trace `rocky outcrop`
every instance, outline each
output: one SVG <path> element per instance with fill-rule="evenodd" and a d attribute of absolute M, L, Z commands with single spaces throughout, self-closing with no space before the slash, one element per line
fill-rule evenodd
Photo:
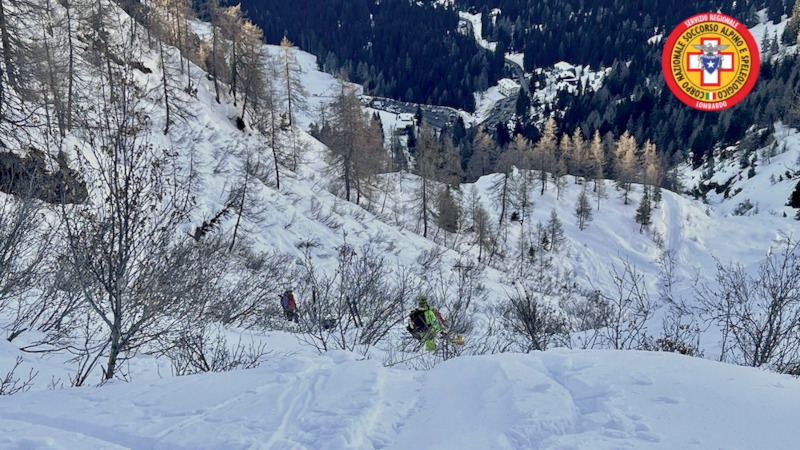
<path fill-rule="evenodd" d="M 38 150 L 32 148 L 27 156 L 22 156 L 0 149 L 0 191 L 22 197 L 35 198 L 52 204 L 81 203 L 87 199 L 88 193 L 85 183 L 79 173 L 69 168 L 62 153 L 54 159 Z"/>

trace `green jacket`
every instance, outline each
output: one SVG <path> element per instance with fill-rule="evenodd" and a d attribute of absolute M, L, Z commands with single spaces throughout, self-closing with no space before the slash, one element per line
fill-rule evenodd
<path fill-rule="evenodd" d="M 441 325 L 432 308 L 428 307 L 425 311 L 424 315 L 426 324 L 428 324 L 434 331 L 438 332 L 442 331 Z"/>

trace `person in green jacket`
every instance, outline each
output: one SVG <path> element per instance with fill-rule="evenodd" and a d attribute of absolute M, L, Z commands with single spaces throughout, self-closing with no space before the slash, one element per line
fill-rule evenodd
<path fill-rule="evenodd" d="M 413 336 L 425 344 L 426 351 L 434 351 L 436 348 L 435 338 L 438 333 L 442 332 L 442 321 L 436 310 L 428 304 L 426 296 L 422 295 L 418 297 L 418 307 L 410 313 L 407 329 Z"/>

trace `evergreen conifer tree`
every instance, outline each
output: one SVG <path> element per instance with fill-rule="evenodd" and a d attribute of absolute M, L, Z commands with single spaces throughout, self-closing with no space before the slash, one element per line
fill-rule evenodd
<path fill-rule="evenodd" d="M 646 186 L 639 205 L 636 212 L 635 221 L 640 224 L 640 233 L 642 233 L 644 228 L 648 226 L 652 223 L 652 219 L 651 215 L 652 211 L 652 207 L 650 201 L 650 197 L 649 190 Z"/>
<path fill-rule="evenodd" d="M 582 232 L 588 225 L 588 221 L 589 223 L 592 219 L 592 209 L 589 202 L 588 197 L 586 194 L 586 190 L 584 188 L 579 196 L 577 202 L 575 212 L 579 228 Z"/>
<path fill-rule="evenodd" d="M 552 251 L 557 252 L 565 240 L 563 225 L 554 208 L 551 212 L 550 218 L 547 223 L 546 230 Z"/>

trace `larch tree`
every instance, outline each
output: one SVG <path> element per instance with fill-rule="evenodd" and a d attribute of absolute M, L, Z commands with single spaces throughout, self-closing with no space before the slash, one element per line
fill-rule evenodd
<path fill-rule="evenodd" d="M 573 160 L 572 158 L 573 165 L 570 173 L 576 176 L 576 184 L 578 181 L 578 177 L 586 177 L 587 173 L 588 149 L 580 127 L 576 127 L 572 135 L 571 145 L 573 153 Z"/>
<path fill-rule="evenodd" d="M 489 173 L 493 170 L 497 151 L 497 146 L 489 133 L 480 125 L 471 142 L 472 153 L 467 166 L 467 171 L 466 175 L 468 180 L 476 180 L 480 177 Z"/>
<path fill-rule="evenodd" d="M 437 223 L 440 228 L 450 233 L 456 233 L 459 229 L 461 218 L 461 208 L 454 194 L 454 191 L 448 184 L 439 190 L 437 197 Z"/>
<path fill-rule="evenodd" d="M 461 166 L 460 148 L 455 145 L 451 136 L 445 132 L 440 136 L 441 146 L 441 150 L 442 160 L 437 179 L 451 188 L 458 189 L 464 176 L 464 172 Z"/>
<path fill-rule="evenodd" d="M 45 126 L 49 129 L 47 133 L 60 141 L 64 136 L 67 128 L 69 99 L 68 98 L 68 79 L 63 76 L 64 72 L 69 72 L 68 60 L 62 58 L 63 53 L 68 52 L 68 36 L 65 31 L 68 22 L 57 10 L 54 0 L 46 0 L 40 4 L 40 8 L 34 16 L 37 22 L 35 27 L 31 27 L 28 31 L 39 35 L 39 37 L 26 44 L 29 52 L 37 56 L 26 63 L 26 71 L 40 87 L 34 103 L 40 104 L 44 112 Z M 29 85 L 28 90 L 34 92 L 33 85 Z"/>
<path fill-rule="evenodd" d="M 294 116 L 295 110 L 304 112 L 308 110 L 307 99 L 308 94 L 303 84 L 302 79 L 302 68 L 295 54 L 294 44 L 284 35 L 280 43 L 280 47 L 279 62 L 281 66 L 281 76 L 284 87 L 284 97 L 286 102 L 288 123 L 292 133 L 292 165 L 295 170 L 299 164 L 294 123 Z"/>
<path fill-rule="evenodd" d="M 354 167 L 355 183 L 357 195 L 355 204 L 360 204 L 363 197 L 371 197 L 372 186 L 375 175 L 385 171 L 390 161 L 384 146 L 384 138 L 382 125 L 376 113 L 371 117 L 363 112 L 355 143 L 355 162 Z"/>
<path fill-rule="evenodd" d="M 220 82 L 227 70 L 224 57 L 227 47 L 222 37 L 221 28 L 223 15 L 219 0 L 207 0 L 205 3 L 205 11 L 210 20 L 212 33 L 211 40 L 211 47 L 206 65 L 212 78 L 215 94 L 215 100 L 220 104 L 220 91 L 219 86 Z"/>
<path fill-rule="evenodd" d="M 355 201 L 358 202 L 363 193 L 363 183 L 384 167 L 386 154 L 383 148 L 383 138 L 382 131 L 377 129 L 372 123 L 368 115 L 363 111 L 360 103 L 353 90 L 349 89 L 343 89 L 342 93 L 333 104 L 331 120 L 324 125 L 321 131 L 320 140 L 329 147 L 334 158 L 334 162 L 339 168 L 344 186 L 344 196 L 347 201 L 353 201 L 353 190 L 357 191 Z"/>
<path fill-rule="evenodd" d="M 241 24 L 238 40 L 239 67 L 240 89 L 243 99 L 241 116 L 243 120 L 249 111 L 248 107 L 257 102 L 264 101 L 267 86 L 266 73 L 267 55 L 263 47 L 263 37 L 261 29 L 248 20 L 243 20 Z"/>
<path fill-rule="evenodd" d="M 617 166 L 617 181 L 618 185 L 624 192 L 623 197 L 625 206 L 627 205 L 629 193 L 636 174 L 636 160 L 637 144 L 635 138 L 626 130 L 618 141 L 616 146 Z"/>
<path fill-rule="evenodd" d="M 228 66 L 230 69 L 230 88 L 229 92 L 233 97 L 235 106 L 237 103 L 237 97 L 239 89 L 239 84 L 241 56 L 241 45 L 239 41 L 239 35 L 244 21 L 241 10 L 241 4 L 227 7 L 222 10 L 221 23 L 221 28 L 224 36 L 230 43 L 230 50 L 228 54 Z"/>
<path fill-rule="evenodd" d="M 247 105 L 252 128 L 259 131 L 266 138 L 266 144 L 272 152 L 276 189 L 280 190 L 281 181 L 280 176 L 281 148 L 279 110 L 279 94 L 275 82 L 277 75 L 277 66 L 274 60 L 270 55 L 265 53 L 263 57 L 263 74 L 257 74 L 259 83 L 263 83 L 260 88 L 251 89 L 249 93 L 252 99 Z"/>
<path fill-rule="evenodd" d="M 302 74 L 302 68 L 295 54 L 294 44 L 284 35 L 280 43 L 280 51 L 279 60 L 281 67 L 281 77 L 284 84 L 288 118 L 290 126 L 294 124 L 294 110 L 307 111 L 307 92 L 301 78 Z"/>
<path fill-rule="evenodd" d="M 421 219 L 423 228 L 423 237 L 427 237 L 429 226 L 429 213 L 432 200 L 432 194 L 431 181 L 435 179 L 438 169 L 441 164 L 441 158 L 440 145 L 434 129 L 424 120 L 423 120 L 418 132 L 415 154 L 415 172 L 420 178 L 419 194 Z"/>
<path fill-rule="evenodd" d="M 559 140 L 559 147 L 558 158 L 563 161 L 564 168 L 564 172 L 570 174 L 574 174 L 575 164 L 575 154 L 570 135 L 563 133 Z"/>
<path fill-rule="evenodd" d="M 518 219 L 521 224 L 525 223 L 533 207 L 533 201 L 531 198 L 532 181 L 530 168 L 531 148 L 530 142 L 520 134 L 515 136 L 506 153 L 510 152 L 515 155 L 518 162 L 517 166 L 520 170 L 513 180 L 513 184 L 511 190 L 511 206 L 513 206 L 518 214 Z"/>
<path fill-rule="evenodd" d="M 553 177 L 557 192 L 557 199 L 560 199 L 562 192 L 566 186 L 566 176 L 568 173 L 568 166 L 573 151 L 570 138 L 566 133 L 560 138 L 559 151 L 553 167 Z"/>
<path fill-rule="evenodd" d="M 498 217 L 498 226 L 501 230 L 505 230 L 508 209 L 512 194 L 513 176 L 514 167 L 521 163 L 525 156 L 526 146 L 524 138 L 519 134 L 509 145 L 506 151 L 501 154 L 496 164 L 495 171 L 503 175 L 494 182 L 489 189 L 493 200 L 499 207 L 500 211 Z"/>
<path fill-rule="evenodd" d="M 540 195 L 544 195 L 546 188 L 548 177 L 548 171 L 552 171 L 555 164 L 555 153 L 557 145 L 556 126 L 555 120 L 551 117 L 545 122 L 544 129 L 540 138 L 534 148 L 532 165 L 534 169 L 539 172 L 539 178 L 541 185 Z"/>
<path fill-rule="evenodd" d="M 607 197 L 604 178 L 605 177 L 603 168 L 605 159 L 604 145 L 601 138 L 598 130 L 595 130 L 593 137 L 589 146 L 588 154 L 589 156 L 587 169 L 591 177 L 594 181 L 593 190 L 597 203 L 596 209 L 599 211 L 600 207 L 600 200 Z"/>
<path fill-rule="evenodd" d="M 598 180 L 602 180 L 604 176 L 603 166 L 605 157 L 603 145 L 599 130 L 595 130 L 588 151 L 588 162 L 587 172 L 594 182 L 593 189 L 596 193 L 597 189 Z"/>

